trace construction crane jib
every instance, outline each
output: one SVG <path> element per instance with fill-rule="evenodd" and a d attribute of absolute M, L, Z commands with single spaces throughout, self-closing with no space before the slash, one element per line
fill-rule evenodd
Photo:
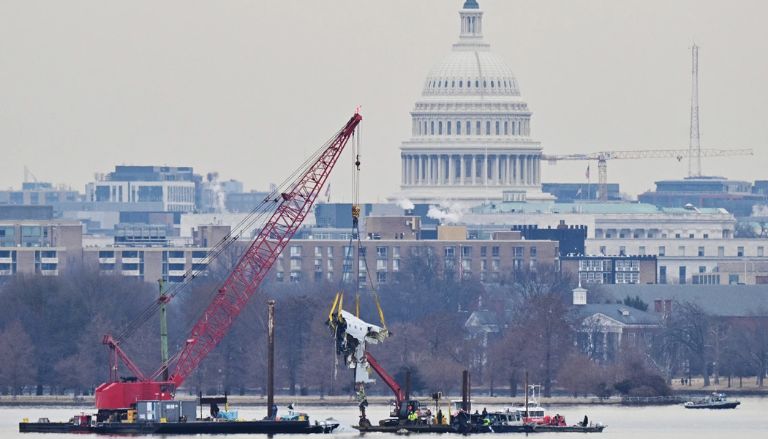
<path fill-rule="evenodd" d="M 291 184 L 288 190 L 276 197 L 277 206 L 218 290 L 215 296 L 190 333 L 170 373 L 168 380 L 158 380 L 158 373 L 148 376 L 143 374 L 139 368 L 120 347 L 119 340 L 109 335 L 105 336 L 103 342 L 110 349 L 110 381 L 99 386 L 95 393 L 96 406 L 100 413 L 129 409 L 138 400 L 172 399 L 175 391 L 195 369 L 211 350 L 215 348 L 227 333 L 236 318 L 244 308 L 259 286 L 280 254 L 311 210 L 312 206 L 345 147 L 363 117 L 357 111 L 304 171 Z M 135 379 L 118 381 L 118 360 L 134 374 Z"/>
<path fill-rule="evenodd" d="M 698 157 L 715 157 L 738 156 L 753 155 L 753 150 L 748 148 L 736 149 L 710 149 L 693 150 L 689 149 L 659 149 L 637 150 L 625 150 L 603 151 L 591 153 L 559 155 L 542 155 L 542 159 L 554 165 L 557 161 L 570 160 L 586 160 L 598 162 L 598 190 L 599 194 L 598 198 L 603 201 L 607 201 L 607 161 L 617 159 L 642 159 L 665 158 L 673 158 L 680 161 L 684 158 L 689 158 L 692 154 Z"/>

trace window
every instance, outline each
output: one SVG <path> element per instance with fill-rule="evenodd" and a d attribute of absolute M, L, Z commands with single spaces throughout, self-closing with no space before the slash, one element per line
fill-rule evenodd
<path fill-rule="evenodd" d="M 497 121 L 495 123 L 495 133 L 496 135 L 500 135 L 500 123 L 501 122 Z"/>
<path fill-rule="evenodd" d="M 737 257 L 744 257 L 744 248 L 743 246 L 739 246 L 738 248 L 737 246 Z"/>
<path fill-rule="evenodd" d="M 499 259 L 493 259 L 492 262 L 492 271 L 497 272 L 499 271 L 500 267 L 500 263 Z"/>
<path fill-rule="evenodd" d="M 702 257 L 705 256 L 705 249 L 703 246 L 699 246 L 698 249 L 697 253 L 698 257 Z"/>
<path fill-rule="evenodd" d="M 699 266 L 698 268 L 698 272 L 701 273 L 706 273 L 706 267 L 704 266 Z"/>
<path fill-rule="evenodd" d="M 508 135 L 509 134 L 508 129 L 508 121 L 504 121 L 504 135 Z"/>
<path fill-rule="evenodd" d="M 314 256 L 317 258 L 321 258 L 322 256 L 322 247 L 316 246 L 314 248 Z"/>
<path fill-rule="evenodd" d="M 377 283 L 380 284 L 385 284 L 387 281 L 387 275 L 386 271 L 380 271 L 382 272 L 377 272 Z"/>
<path fill-rule="evenodd" d="M 729 284 L 739 284 L 739 275 L 737 274 L 729 274 Z"/>
<path fill-rule="evenodd" d="M 719 246 L 718 249 L 718 256 L 720 257 L 724 257 L 725 255 L 724 256 L 725 251 L 724 250 L 724 246 Z"/>
<path fill-rule="evenodd" d="M 330 247 L 330 245 L 327 249 L 327 257 L 329 258 L 333 258 L 334 254 L 333 247 Z"/>
<path fill-rule="evenodd" d="M 367 253 L 367 251 L 366 247 L 360 247 L 358 250 L 358 254 L 361 258 L 365 258 Z"/>
<path fill-rule="evenodd" d="M 625 256 L 626 254 L 626 247 L 624 246 L 620 246 L 619 249 L 619 255 L 621 256 Z"/>
<path fill-rule="evenodd" d="M 444 122 L 440 121 L 438 123 L 438 134 L 441 135 L 443 134 L 443 123 Z"/>
<path fill-rule="evenodd" d="M 400 260 L 398 259 L 393 259 L 392 264 L 392 271 L 394 272 L 398 272 L 400 269 Z"/>
<path fill-rule="evenodd" d="M 686 284 L 686 267 L 684 266 L 680 266 L 679 269 L 679 284 Z"/>
<path fill-rule="evenodd" d="M 451 121 L 447 121 L 446 124 L 446 133 L 447 135 L 451 135 Z"/>
<path fill-rule="evenodd" d="M 430 124 L 430 134 L 433 135 L 435 134 L 435 130 L 434 121 L 431 121 Z"/>
<path fill-rule="evenodd" d="M 490 121 L 486 121 L 486 135 L 490 135 L 491 133 L 491 123 Z"/>
<path fill-rule="evenodd" d="M 386 259 L 377 259 L 376 263 L 376 267 L 377 271 L 386 271 L 387 269 L 387 263 Z"/>
<path fill-rule="evenodd" d="M 486 257 L 487 255 L 487 247 L 485 246 L 481 246 L 480 249 L 480 256 L 482 257 Z"/>
<path fill-rule="evenodd" d="M 468 121 L 466 123 L 466 135 L 470 135 L 471 133 L 471 123 L 472 122 Z"/>
<path fill-rule="evenodd" d="M 476 123 L 476 135 L 480 135 L 481 133 L 481 123 L 482 122 L 478 121 Z"/>
<path fill-rule="evenodd" d="M 301 257 L 302 253 L 302 247 L 298 245 L 293 245 L 291 246 L 290 247 L 290 257 L 292 258 L 297 257 Z"/>
<path fill-rule="evenodd" d="M 400 258 L 400 247 L 398 246 L 394 246 L 396 247 L 392 247 L 392 257 L 395 258 Z"/>
<path fill-rule="evenodd" d="M 388 251 L 387 253 L 388 248 L 384 246 L 379 246 L 377 247 L 376 248 L 377 258 L 382 258 L 386 259 Z"/>
<path fill-rule="evenodd" d="M 458 120 L 456 123 L 456 133 L 457 135 L 461 135 L 461 124 Z"/>
<path fill-rule="evenodd" d="M 466 246 L 462 246 L 461 248 L 461 252 L 462 258 L 470 258 L 472 255 L 472 247 Z"/>
<path fill-rule="evenodd" d="M 662 284 L 666 284 L 667 282 L 667 267 L 665 266 L 659 266 L 659 283 Z"/>
<path fill-rule="evenodd" d="M 757 249 L 757 257 L 764 257 L 764 247 L 762 246 L 758 246 Z"/>
<path fill-rule="evenodd" d="M 638 251 L 639 255 L 644 256 L 646 255 L 646 247 L 644 246 L 639 246 L 639 247 Z"/>
<path fill-rule="evenodd" d="M 446 258 L 454 258 L 455 256 L 455 247 L 453 246 L 449 246 L 444 248 L 444 254 Z"/>
<path fill-rule="evenodd" d="M 530 247 L 530 257 L 532 258 L 536 258 L 537 256 L 537 249 L 534 245 L 533 247 Z"/>
<path fill-rule="evenodd" d="M 600 246 L 599 249 L 599 253 L 602 255 L 606 255 L 606 246 Z"/>
<path fill-rule="evenodd" d="M 658 256 L 665 256 L 665 246 L 659 246 L 658 249 Z"/>
<path fill-rule="evenodd" d="M 492 249 L 492 256 L 495 257 L 499 257 L 500 255 L 500 247 L 498 246 L 493 246 Z"/>
<path fill-rule="evenodd" d="M 692 233 L 689 234 L 689 239 L 694 239 L 694 236 L 696 236 Z"/>

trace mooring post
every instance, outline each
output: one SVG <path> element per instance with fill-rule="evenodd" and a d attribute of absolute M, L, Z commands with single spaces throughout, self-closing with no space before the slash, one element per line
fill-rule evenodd
<path fill-rule="evenodd" d="M 462 374 L 462 408 L 465 412 L 469 412 L 469 395 L 468 397 L 469 389 L 469 372 L 465 369 Z"/>
<path fill-rule="evenodd" d="M 267 395 L 268 419 L 274 419 L 276 414 L 273 409 L 274 407 L 274 341 L 275 319 L 275 300 L 271 299 L 268 302 L 268 370 Z"/>

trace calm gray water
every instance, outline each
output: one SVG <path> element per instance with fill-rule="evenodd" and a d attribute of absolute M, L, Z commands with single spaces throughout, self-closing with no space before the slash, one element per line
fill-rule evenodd
<path fill-rule="evenodd" d="M 768 439 L 768 398 L 751 398 L 739 398 L 743 404 L 734 410 L 691 410 L 678 406 L 646 407 L 590 406 L 547 406 L 548 413 L 565 415 L 569 424 L 577 422 L 587 413 L 592 421 L 599 421 L 609 425 L 604 432 L 590 437 L 612 439 L 668 438 L 683 439 L 726 439 L 757 438 Z M 47 417 L 53 421 L 65 420 L 81 410 L 75 408 L 35 407 L 0 407 L 0 438 L 51 439 L 59 435 L 43 434 L 18 434 L 18 422 L 25 417 L 35 421 L 40 417 Z M 361 436 L 349 426 L 356 423 L 358 414 L 356 407 L 352 406 L 299 407 L 310 414 L 311 419 L 323 419 L 332 417 L 342 422 L 342 427 L 333 437 L 356 438 Z M 248 407 L 239 409 L 241 418 L 262 418 L 267 410 L 262 408 Z M 384 406 L 376 407 L 370 406 L 369 417 L 374 421 L 386 416 L 389 409 Z M 581 433 L 537 433 L 536 437 L 556 437 L 564 439 L 573 436 L 582 437 Z M 393 438 L 399 436 L 376 433 L 364 435 L 367 438 Z M 306 436 L 276 436 L 280 439 Z M 502 408 L 500 406 L 488 405 L 489 410 Z M 508 434 L 499 436 L 524 436 L 521 434 Z M 249 435 L 249 437 L 267 437 L 264 435 Z M 444 439 L 454 435 L 443 435 Z M 84 436 L 70 436 L 74 438 L 81 438 Z M 205 436 L 186 436 L 200 438 Z"/>

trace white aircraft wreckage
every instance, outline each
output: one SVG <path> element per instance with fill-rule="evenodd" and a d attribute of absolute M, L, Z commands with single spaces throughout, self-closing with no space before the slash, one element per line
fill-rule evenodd
<path fill-rule="evenodd" d="M 343 295 L 338 293 L 328 317 L 328 324 L 334 332 L 337 353 L 343 357 L 346 365 L 351 369 L 355 369 L 355 382 L 359 384 L 372 383 L 376 381 L 370 377 L 370 367 L 366 353 L 368 344 L 376 344 L 383 341 L 390 335 L 387 329 L 364 321 L 353 314 L 342 309 L 343 303 Z"/>

